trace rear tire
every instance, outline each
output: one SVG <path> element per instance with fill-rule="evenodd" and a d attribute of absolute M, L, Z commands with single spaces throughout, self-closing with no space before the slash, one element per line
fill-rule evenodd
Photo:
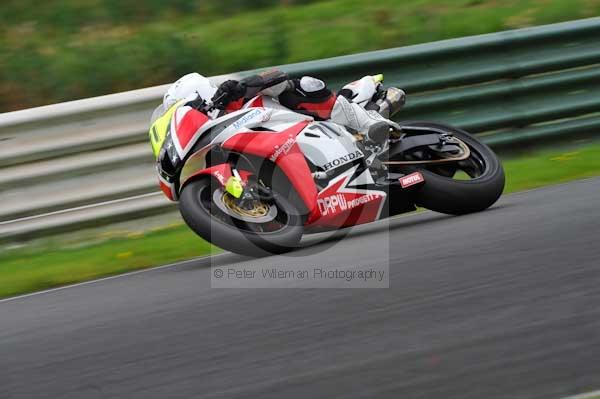
<path fill-rule="evenodd" d="M 458 180 L 440 175 L 424 168 L 410 167 L 408 172 L 417 171 L 421 172 L 425 180 L 423 186 L 414 193 L 415 204 L 431 210 L 447 214 L 458 215 L 476 212 L 486 209 L 495 203 L 502 194 L 505 183 L 505 175 L 501 164 L 495 153 L 486 145 L 470 134 L 462 130 L 448 126 L 432 123 L 422 122 L 406 124 L 408 125 L 428 128 L 440 129 L 450 133 L 468 145 L 472 151 L 476 151 L 485 162 L 485 169 L 481 175 L 470 180 Z"/>
<path fill-rule="evenodd" d="M 273 192 L 278 212 L 284 212 L 287 217 L 284 226 L 275 232 L 261 232 L 245 230 L 238 227 L 232 217 L 221 214 L 219 219 L 204 205 L 203 196 L 210 195 L 211 199 L 215 189 L 220 188 L 218 183 L 211 183 L 212 179 L 204 177 L 186 184 L 181 194 L 179 206 L 180 212 L 185 222 L 196 234 L 215 245 L 232 252 L 254 257 L 283 253 L 292 250 L 297 247 L 303 233 L 303 220 L 293 205 L 284 197 Z M 209 193 L 203 193 L 206 189 Z"/>

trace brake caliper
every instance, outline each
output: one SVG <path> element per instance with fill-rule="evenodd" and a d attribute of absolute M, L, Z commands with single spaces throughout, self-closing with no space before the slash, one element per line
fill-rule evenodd
<path fill-rule="evenodd" d="M 231 176 L 227 181 L 225 186 L 225 190 L 231 195 L 235 198 L 238 199 L 242 196 L 244 190 L 241 178 L 235 176 Z"/>

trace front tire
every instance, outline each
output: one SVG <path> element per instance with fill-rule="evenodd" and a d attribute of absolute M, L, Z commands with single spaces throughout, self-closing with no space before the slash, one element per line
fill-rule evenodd
<path fill-rule="evenodd" d="M 265 231 L 259 223 L 253 224 L 247 221 L 240 221 L 220 211 L 212 201 L 215 191 L 220 189 L 220 185 L 214 182 L 208 177 L 204 177 L 186 184 L 181 194 L 179 206 L 180 212 L 185 222 L 196 234 L 215 245 L 235 253 L 255 257 L 282 253 L 292 250 L 297 247 L 303 233 L 303 227 L 302 218 L 292 204 L 284 197 L 274 193 L 274 204 L 277 208 L 279 227 L 274 231 Z"/>

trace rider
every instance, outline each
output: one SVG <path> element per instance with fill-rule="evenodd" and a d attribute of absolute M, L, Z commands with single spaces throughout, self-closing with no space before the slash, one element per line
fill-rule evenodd
<path fill-rule="evenodd" d="M 313 77 L 305 76 L 299 79 L 290 79 L 286 73 L 278 70 L 272 70 L 250 76 L 240 80 L 228 80 L 216 87 L 205 77 L 197 73 L 187 74 L 174 83 L 164 95 L 161 113 L 165 112 L 178 102 L 188 105 L 200 110 L 211 100 L 216 109 L 207 113 L 210 118 L 218 117 L 224 112 L 231 112 L 239 109 L 258 94 L 277 99 L 280 104 L 292 110 L 311 116 L 317 120 L 328 120 L 345 126 L 363 135 L 367 143 L 381 145 L 388 139 L 390 126 L 398 129 L 398 125 L 381 115 L 390 116 L 404 104 L 404 93 L 398 89 L 384 91 L 378 90 L 381 85 L 382 75 L 366 76 L 345 86 L 336 96 L 323 81 Z"/>

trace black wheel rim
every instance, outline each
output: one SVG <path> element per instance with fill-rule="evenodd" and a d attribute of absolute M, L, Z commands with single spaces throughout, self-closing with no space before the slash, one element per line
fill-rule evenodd
<path fill-rule="evenodd" d="M 486 157 L 478 146 L 474 145 L 470 140 L 460 137 L 454 136 L 470 149 L 470 156 L 466 159 L 458 161 L 443 163 L 422 164 L 418 166 L 419 168 L 449 179 L 466 181 L 479 179 L 484 177 L 490 169 L 490 165 Z M 409 154 L 406 158 L 393 160 L 411 161 L 432 160 L 441 159 L 438 155 L 437 159 L 434 152 L 427 149 L 420 149 Z M 399 166 L 401 170 L 407 166 Z M 452 135 L 452 131 L 447 133 Z"/>
<path fill-rule="evenodd" d="M 484 156 L 475 148 L 471 145 L 463 140 L 464 143 L 469 147 L 471 154 L 467 159 L 447 164 L 436 165 L 432 165 L 426 168 L 428 170 L 433 173 L 449 178 L 457 180 L 474 180 L 480 178 L 485 175 L 489 168 L 489 165 Z M 464 173 L 459 175 L 459 176 L 464 178 L 456 178 L 459 171 Z"/>

